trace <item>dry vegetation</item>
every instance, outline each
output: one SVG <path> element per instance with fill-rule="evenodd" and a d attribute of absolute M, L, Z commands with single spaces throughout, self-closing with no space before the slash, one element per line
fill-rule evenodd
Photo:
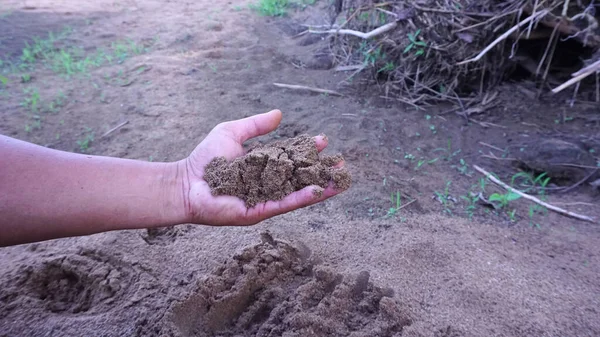
<path fill-rule="evenodd" d="M 537 95 L 558 93 L 570 88 L 569 94 L 580 100 L 599 101 L 600 40 L 599 15 L 594 1 L 498 0 L 475 1 L 471 0 L 374 1 L 366 0 L 338 0 L 332 15 L 332 27 L 311 27 L 311 33 L 330 34 L 338 70 L 351 72 L 349 79 L 360 73 L 367 73 L 380 83 L 385 95 L 412 105 L 451 100 L 466 109 L 471 105 L 491 102 L 489 89 L 511 76 L 517 76 L 535 81 L 538 91 Z"/>

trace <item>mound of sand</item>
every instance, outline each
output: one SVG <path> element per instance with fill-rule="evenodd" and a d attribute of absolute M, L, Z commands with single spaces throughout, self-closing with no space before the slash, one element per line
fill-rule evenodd
<path fill-rule="evenodd" d="M 200 282 L 187 299 L 173 306 L 170 316 L 176 331 L 185 336 L 371 336 L 400 336 L 403 328 L 411 324 L 410 317 L 393 298 L 393 290 L 381 288 L 369 281 L 369 272 L 363 271 L 354 278 L 346 277 L 314 263 L 307 248 L 296 248 L 286 242 L 275 240 L 267 233 L 263 233 L 262 243 L 247 248 L 227 261 L 212 274 Z"/>

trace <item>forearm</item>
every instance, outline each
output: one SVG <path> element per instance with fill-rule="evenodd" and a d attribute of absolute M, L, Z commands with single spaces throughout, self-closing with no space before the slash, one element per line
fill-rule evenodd
<path fill-rule="evenodd" d="M 186 221 L 182 191 L 180 163 L 152 163 L 123 159 L 83 155 L 53 150 L 5 137 L 0 135 L 0 246 L 70 236 L 91 234 L 110 230 L 143 228 L 181 223 Z"/>

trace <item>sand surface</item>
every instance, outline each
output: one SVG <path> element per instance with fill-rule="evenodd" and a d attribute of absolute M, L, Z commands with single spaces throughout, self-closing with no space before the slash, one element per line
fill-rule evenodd
<path fill-rule="evenodd" d="M 67 78 L 42 65 L 30 71 L 31 81 L 21 83 L 19 72 L 8 74 L 10 84 L 0 99 L 0 133 L 63 150 L 152 161 L 174 161 L 185 157 L 216 124 L 277 108 L 283 110 L 283 122 L 274 133 L 257 139 L 263 144 L 309 135 L 327 134 L 330 145 L 321 156 L 342 155 L 353 181 L 348 191 L 325 202 L 273 218 L 251 227 L 210 227 L 186 225 L 157 229 L 111 232 L 85 237 L 69 238 L 0 249 L 0 336 L 556 336 L 600 336 L 600 226 L 537 210 L 529 217 L 530 203 L 519 199 L 506 210 L 494 210 L 478 203 L 474 209 L 462 197 L 480 186 L 480 177 L 470 166 L 477 163 L 508 182 L 516 171 L 506 161 L 482 157 L 492 152 L 498 158 L 515 156 L 491 148 L 525 148 L 514 144 L 533 144 L 550 137 L 566 139 L 566 134 L 587 139 L 595 159 L 600 151 L 593 141 L 600 130 L 593 111 L 576 105 L 579 117 L 567 123 L 556 123 L 573 112 L 555 104 L 531 101 L 519 85 L 499 88 L 497 108 L 473 117 L 470 123 L 438 106 L 420 112 L 379 97 L 383 94 L 361 81 L 346 81 L 349 73 L 333 71 L 323 36 L 298 35 L 309 24 L 330 22 L 324 1 L 281 18 L 265 18 L 248 9 L 246 2 L 208 1 L 98 1 L 94 2 L 34 0 L 28 2 L 9 0 L 0 5 L 0 56 L 18 62 L 26 41 L 71 27 L 72 31 L 60 44 L 77 46 L 90 55 L 99 49 L 112 50 L 117 41 L 136 41 L 145 51 L 126 53 L 111 62 Z M 597 191 L 586 185 L 566 194 L 548 194 L 548 201 L 591 216 L 600 216 Z M 344 97 L 277 88 L 272 82 L 311 86 L 344 92 Z M 40 97 L 40 111 L 32 114 L 31 99 L 34 88 Z M 489 182 L 484 188 L 485 195 L 503 191 Z M 116 131 L 101 135 L 123 123 Z"/>

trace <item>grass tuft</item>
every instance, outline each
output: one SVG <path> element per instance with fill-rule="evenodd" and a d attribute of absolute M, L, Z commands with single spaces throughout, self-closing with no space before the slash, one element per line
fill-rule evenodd
<path fill-rule="evenodd" d="M 257 11 L 260 15 L 267 16 L 285 16 L 287 13 L 287 8 L 289 5 L 289 0 L 259 0 L 258 4 L 254 4 L 250 5 L 250 8 Z"/>

